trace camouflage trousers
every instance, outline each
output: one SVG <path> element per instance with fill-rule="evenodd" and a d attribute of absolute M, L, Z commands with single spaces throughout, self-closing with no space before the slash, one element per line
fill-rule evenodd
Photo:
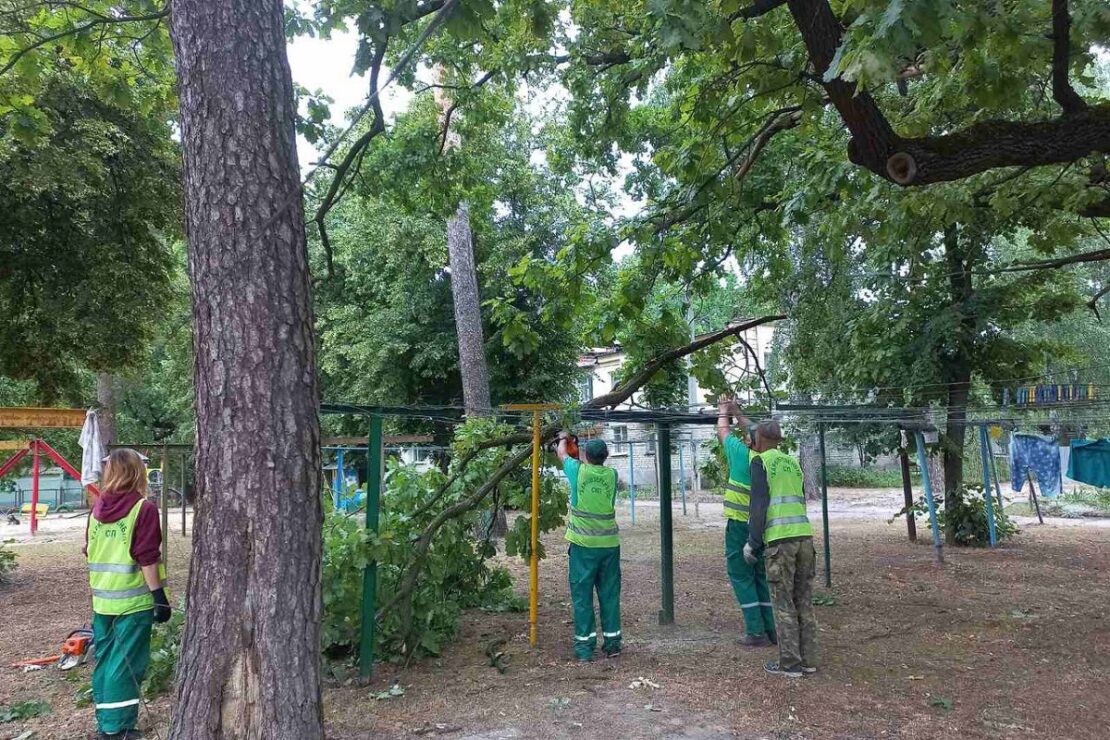
<path fill-rule="evenodd" d="M 817 625 L 812 602 L 812 591 L 816 568 L 816 555 L 812 538 L 775 542 L 765 548 L 766 570 L 772 598 L 780 658 L 779 663 L 784 670 L 800 670 L 802 666 L 817 668 Z"/>

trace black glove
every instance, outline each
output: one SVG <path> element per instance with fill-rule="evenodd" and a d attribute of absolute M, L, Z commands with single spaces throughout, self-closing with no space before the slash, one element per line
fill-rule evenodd
<path fill-rule="evenodd" d="M 170 620 L 171 616 L 171 607 L 165 591 L 164 586 L 152 591 L 154 602 L 154 621 L 158 623 L 164 623 Z"/>

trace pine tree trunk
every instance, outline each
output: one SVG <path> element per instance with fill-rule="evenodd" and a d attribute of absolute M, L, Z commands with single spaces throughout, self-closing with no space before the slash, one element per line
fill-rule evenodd
<path fill-rule="evenodd" d="M 96 393 L 97 403 L 100 408 L 97 412 L 97 417 L 102 443 L 106 449 L 111 445 L 115 445 L 117 440 L 116 403 L 116 379 L 111 373 L 97 373 L 96 378 Z"/>
<path fill-rule="evenodd" d="M 176 740 L 222 738 L 323 738 L 320 674 L 320 581 L 321 523 L 318 393 L 303 211 L 294 134 L 295 109 L 280 0 L 174 0 L 172 30 L 179 85 L 184 157 L 186 220 L 193 299 L 197 433 L 196 452 L 197 516 L 187 598 L 187 620 L 177 675 L 177 697 L 170 737 Z"/>
<path fill-rule="evenodd" d="M 452 291 L 459 355 L 459 363 L 462 382 L 464 406 L 467 415 L 486 415 L 491 409 L 488 368 L 484 354 L 484 341 L 480 307 L 480 300 L 468 206 L 464 202 L 459 204 L 457 211 L 447 222 L 447 238 Z"/>

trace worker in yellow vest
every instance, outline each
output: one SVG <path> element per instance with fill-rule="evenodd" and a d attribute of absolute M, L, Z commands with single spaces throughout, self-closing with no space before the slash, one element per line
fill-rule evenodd
<path fill-rule="evenodd" d="M 95 663 L 92 678 L 92 691 L 100 740 L 133 740 L 143 737 L 137 726 L 142 683 L 150 660 L 150 640 L 153 623 L 169 621 L 170 605 L 165 589 L 165 569 L 161 562 L 161 536 L 157 508 L 145 498 L 147 487 L 144 461 L 135 450 L 117 448 L 107 459 L 100 488 L 101 492 L 89 517 L 86 535 L 86 550 L 92 598 Z"/>
<path fill-rule="evenodd" d="M 745 633 L 739 642 L 746 648 L 766 648 L 777 641 L 772 606 L 762 553 L 757 553 L 755 563 L 746 562 L 743 551 L 749 536 L 750 497 L 749 448 L 732 427 L 734 417 L 744 438 L 748 440 L 750 423 L 733 399 L 723 399 L 719 402 L 717 431 L 724 450 L 728 472 L 724 498 L 726 571 L 735 596 L 741 608 L 745 625 Z"/>
<path fill-rule="evenodd" d="M 615 511 L 617 488 L 617 472 L 604 466 L 608 453 L 607 445 L 600 439 L 589 440 L 581 449 L 586 461 L 582 463 L 568 453 L 569 435 L 561 433 L 558 446 L 558 455 L 570 487 L 570 507 L 565 538 L 569 543 L 569 580 L 574 622 L 574 649 L 577 659 L 583 662 L 592 660 L 597 641 L 592 594 L 597 591 L 602 632 L 602 651 L 608 657 L 615 657 L 621 653 L 620 598 L 621 584 L 620 559 L 620 543 Z"/>
<path fill-rule="evenodd" d="M 812 603 L 812 595 L 816 558 L 811 525 L 807 517 L 802 473 L 798 460 L 778 449 L 782 437 L 779 423 L 765 420 L 756 427 L 750 464 L 751 480 L 751 511 L 748 542 L 744 547 L 744 558 L 751 564 L 758 562 L 758 554 L 762 549 L 766 562 L 766 571 L 774 606 L 780 660 L 766 663 L 765 668 L 768 673 L 797 677 L 817 672 L 817 626 Z"/>

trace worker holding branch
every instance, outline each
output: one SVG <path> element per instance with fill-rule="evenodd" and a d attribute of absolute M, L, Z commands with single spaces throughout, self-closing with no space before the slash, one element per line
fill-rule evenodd
<path fill-rule="evenodd" d="M 753 648 L 767 647 L 777 641 L 774 618 L 765 568 L 761 552 L 750 562 L 744 558 L 744 548 L 749 538 L 750 496 L 749 447 L 734 431 L 733 424 L 734 418 L 745 438 L 749 438 L 750 421 L 742 412 L 734 400 L 725 398 L 719 401 L 717 430 L 724 449 L 728 472 L 724 501 L 724 514 L 726 518 L 725 547 L 727 573 L 736 598 L 742 610 L 746 631 L 740 641 L 743 646 Z"/>
<path fill-rule="evenodd" d="M 86 539 L 86 551 L 92 597 L 94 642 L 96 659 L 92 679 L 92 690 L 100 739 L 130 740 L 143 737 L 137 726 L 142 683 L 150 660 L 150 641 L 153 622 L 168 622 L 171 612 L 165 588 L 165 569 L 161 562 L 162 535 L 159 524 L 157 507 L 146 499 L 147 479 L 143 458 L 132 449 L 117 449 L 107 458 L 100 494 L 89 517 Z"/>
<path fill-rule="evenodd" d="M 798 460 L 778 449 L 782 438 L 780 425 L 774 421 L 764 421 L 756 427 L 750 466 L 751 478 L 751 512 L 748 539 L 743 550 L 745 560 L 754 566 L 764 556 L 776 618 L 779 654 L 779 660 L 766 663 L 765 668 L 769 673 L 795 677 L 817 672 L 817 624 L 812 603 L 813 581 L 815 576 L 816 556 L 810 523 L 807 516 L 802 473 Z"/>
<path fill-rule="evenodd" d="M 560 434 L 557 452 L 570 487 L 570 507 L 565 538 L 569 541 L 569 580 L 574 622 L 574 649 L 577 659 L 584 662 L 592 660 L 597 641 L 595 625 L 593 594 L 597 591 L 603 640 L 601 649 L 607 657 L 616 657 L 621 651 L 620 601 L 621 583 L 620 560 L 620 543 L 615 511 L 617 488 L 617 472 L 604 466 L 609 453 L 605 442 L 599 439 L 590 440 L 580 449 L 585 459 L 583 463 L 569 453 L 570 436 L 564 432 Z"/>

